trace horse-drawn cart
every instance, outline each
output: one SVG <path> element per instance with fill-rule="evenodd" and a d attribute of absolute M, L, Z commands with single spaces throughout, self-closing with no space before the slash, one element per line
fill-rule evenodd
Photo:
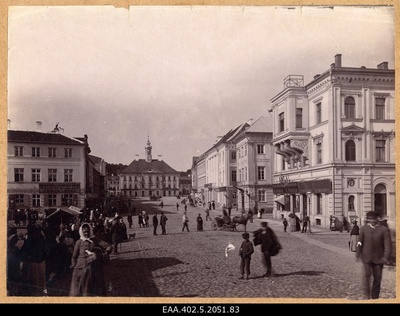
<path fill-rule="evenodd" d="M 244 225 L 244 231 L 246 231 L 246 227 L 248 219 L 249 218 L 245 215 L 241 216 L 235 216 L 231 219 L 228 215 L 223 217 L 221 216 L 215 217 L 211 224 L 213 229 L 216 230 L 222 230 L 237 231 L 237 226 L 240 225 Z"/>

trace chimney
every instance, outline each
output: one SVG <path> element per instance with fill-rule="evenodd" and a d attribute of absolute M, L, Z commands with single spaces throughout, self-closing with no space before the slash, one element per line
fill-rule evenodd
<path fill-rule="evenodd" d="M 321 76 L 319 75 L 321 74 L 317 74 L 312 78 L 316 79 Z"/>
<path fill-rule="evenodd" d="M 42 122 L 40 121 L 36 121 L 36 131 L 40 132 L 42 127 Z"/>
<path fill-rule="evenodd" d="M 221 140 L 223 136 L 217 136 L 217 138 L 215 142 L 216 143 Z"/>
<path fill-rule="evenodd" d="M 158 155 L 158 160 L 162 160 L 162 155 Z"/>
<path fill-rule="evenodd" d="M 339 54 L 336 54 L 335 57 L 335 67 L 339 68 L 342 67 L 342 63 L 341 56 L 343 55 Z"/>
<path fill-rule="evenodd" d="M 11 128 L 11 120 L 9 119 L 7 119 L 8 129 L 9 131 Z"/>
<path fill-rule="evenodd" d="M 377 69 L 383 69 L 388 70 L 388 62 L 383 62 L 377 65 Z"/>
<path fill-rule="evenodd" d="M 253 120 L 251 117 L 247 122 L 247 124 L 252 125 L 253 121 Z"/>

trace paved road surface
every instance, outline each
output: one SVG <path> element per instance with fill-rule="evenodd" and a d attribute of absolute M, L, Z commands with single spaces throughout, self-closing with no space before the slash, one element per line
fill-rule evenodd
<path fill-rule="evenodd" d="M 137 200 L 138 211 L 146 210 L 150 215 L 150 228 L 138 228 L 136 215 L 134 219 L 134 226 L 128 233 L 136 233 L 136 237 L 123 243 L 119 255 L 113 256 L 106 268 L 106 278 L 110 291 L 108 296 L 133 297 L 191 298 L 264 298 L 291 298 L 334 299 L 361 300 L 361 264 L 355 262 L 354 253 L 348 250 L 349 233 L 334 232 L 313 227 L 313 234 L 303 234 L 299 232 L 284 232 L 282 223 L 271 218 L 257 219 L 247 225 L 247 231 L 251 232 L 258 229 L 262 220 L 268 221 L 270 226 L 276 233 L 283 247 L 281 253 L 272 259 L 274 274 L 269 278 L 260 277 L 266 272 L 261 263 L 261 252 L 257 246 L 251 262 L 251 278 L 247 280 L 239 280 L 239 262 L 238 249 L 242 241 L 241 235 L 244 230 L 244 226 L 239 225 L 236 232 L 211 229 L 211 221 L 206 221 L 204 208 L 188 206 L 189 226 L 190 232 L 181 232 L 182 222 L 183 206 L 176 210 L 177 198 L 164 198 L 164 209 L 159 208 L 158 202 Z M 390 300 L 396 297 L 395 267 L 384 267 L 381 298 Z M 168 218 L 166 235 L 160 235 L 162 229 L 158 228 L 159 235 L 154 236 L 151 221 L 152 214 L 163 211 Z M 200 212 L 204 221 L 204 231 L 200 232 L 196 231 L 195 219 Z M 231 242 L 237 249 L 225 255 L 225 248 Z M 221 214 L 221 210 L 210 211 L 212 218 Z M 232 216 L 239 214 L 233 210 Z"/>

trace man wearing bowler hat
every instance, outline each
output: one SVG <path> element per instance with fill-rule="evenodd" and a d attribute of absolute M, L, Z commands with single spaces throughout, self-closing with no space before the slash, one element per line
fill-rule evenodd
<path fill-rule="evenodd" d="M 363 288 L 365 299 L 378 299 L 380 294 L 383 266 L 383 265 L 389 263 L 391 252 L 391 245 L 390 234 L 388 228 L 378 223 L 379 213 L 371 211 L 366 214 L 366 224 L 360 228 L 359 238 L 356 249 L 356 257 L 358 262 L 361 258 L 363 265 Z M 372 280 L 372 287 L 371 284 L 371 278 Z"/>

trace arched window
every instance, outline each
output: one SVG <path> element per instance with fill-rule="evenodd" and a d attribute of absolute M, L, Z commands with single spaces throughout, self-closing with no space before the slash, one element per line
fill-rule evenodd
<path fill-rule="evenodd" d="M 387 215 L 387 195 L 386 186 L 383 184 L 379 184 L 375 187 L 374 194 L 374 210 L 380 214 L 381 216 L 383 215 Z"/>
<path fill-rule="evenodd" d="M 354 211 L 354 203 L 355 197 L 352 195 L 350 195 L 348 199 L 348 211 Z"/>
<path fill-rule="evenodd" d="M 355 142 L 352 140 L 348 140 L 345 145 L 345 160 L 348 161 L 355 161 L 356 159 L 356 149 Z"/>
<path fill-rule="evenodd" d="M 345 114 L 346 118 L 355 118 L 355 101 L 353 97 L 347 97 L 345 100 Z"/>

